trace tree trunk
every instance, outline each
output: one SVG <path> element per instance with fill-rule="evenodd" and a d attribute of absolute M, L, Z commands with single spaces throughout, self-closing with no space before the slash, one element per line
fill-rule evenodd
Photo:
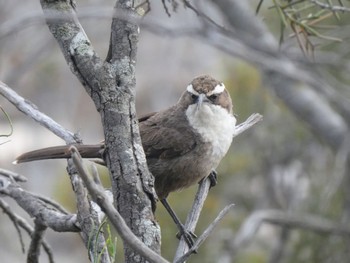
<path fill-rule="evenodd" d="M 72 71 L 79 79 L 94 102 L 97 110 L 100 114 L 104 131 L 106 147 L 105 158 L 110 174 L 115 205 L 127 224 L 135 234 L 154 251 L 160 253 L 160 229 L 154 218 L 152 209 L 154 205 L 155 196 L 153 186 L 153 178 L 148 170 L 140 138 L 135 108 L 135 69 L 138 38 L 138 26 L 130 21 L 118 19 L 120 12 L 125 17 L 132 18 L 137 16 L 132 7 L 133 0 L 122 0 L 117 2 L 111 30 L 111 36 L 107 60 L 104 61 L 97 55 L 76 16 L 74 8 L 70 1 L 57 1 L 41 0 L 42 5 L 47 21 L 50 30 L 58 42 L 66 60 Z M 145 262 L 145 260 L 125 245 L 125 262 Z"/>

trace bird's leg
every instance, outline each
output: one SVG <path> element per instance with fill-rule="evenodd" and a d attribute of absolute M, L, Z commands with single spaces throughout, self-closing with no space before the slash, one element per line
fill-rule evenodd
<path fill-rule="evenodd" d="M 183 236 L 189 248 L 190 248 L 193 246 L 194 242 L 194 238 L 198 237 L 192 232 L 187 230 L 186 230 L 184 225 L 182 224 L 177 216 L 173 210 L 170 206 L 166 199 L 166 198 L 162 199 L 161 198 L 161 202 L 170 215 L 177 226 L 179 232 L 177 235 L 178 239 L 179 238 L 182 236 Z"/>
<path fill-rule="evenodd" d="M 198 183 L 202 182 L 202 180 L 206 180 L 204 179 L 209 178 L 210 182 L 210 188 L 216 186 L 218 181 L 217 178 L 217 172 L 214 170 L 213 169 L 209 175 L 207 175 L 209 176 L 204 178 Z"/>
<path fill-rule="evenodd" d="M 218 181 L 217 176 L 217 172 L 214 170 L 212 170 L 208 177 L 210 180 L 210 187 L 212 187 L 216 186 Z"/>

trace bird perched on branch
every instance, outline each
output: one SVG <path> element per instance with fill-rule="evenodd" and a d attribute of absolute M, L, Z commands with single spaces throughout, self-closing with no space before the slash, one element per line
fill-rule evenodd
<path fill-rule="evenodd" d="M 232 112 L 232 101 L 223 83 L 207 75 L 203 75 L 195 78 L 187 87 L 176 104 L 165 110 L 150 114 L 139 119 L 139 127 L 142 143 L 146 156 L 148 166 L 155 179 L 155 190 L 160 200 L 171 215 L 175 216 L 166 200 L 169 193 L 191 186 L 209 175 L 215 175 L 215 170 L 230 147 L 235 129 L 236 120 Z M 25 153 L 18 157 L 16 161 L 19 163 L 45 159 L 70 158 L 69 146 L 56 146 Z M 83 158 L 103 158 L 104 144 L 95 145 L 75 145 Z M 180 230 L 180 233 L 185 235 L 186 242 L 191 246 L 191 236 L 178 219 L 173 217 Z"/>

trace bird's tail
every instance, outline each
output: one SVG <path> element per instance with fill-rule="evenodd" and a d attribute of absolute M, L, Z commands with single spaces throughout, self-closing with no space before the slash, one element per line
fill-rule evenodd
<path fill-rule="evenodd" d="M 71 157 L 71 153 L 69 149 L 71 145 L 65 145 L 63 146 L 56 146 L 45 148 L 40 149 L 24 153 L 18 157 L 14 162 L 15 164 L 18 163 L 28 162 L 32 161 L 50 159 L 63 159 Z M 73 144 L 77 149 L 83 158 L 102 158 L 104 148 L 104 144 L 87 145 L 79 144 Z"/>

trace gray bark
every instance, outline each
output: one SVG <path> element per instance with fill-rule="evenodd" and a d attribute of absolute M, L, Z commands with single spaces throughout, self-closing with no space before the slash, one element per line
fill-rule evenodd
<path fill-rule="evenodd" d="M 104 131 L 106 147 L 105 158 L 110 174 L 114 199 L 116 207 L 132 231 L 152 249 L 160 253 L 160 229 L 153 216 L 152 208 L 155 199 L 153 187 L 153 179 L 148 170 L 140 139 L 135 110 L 135 68 L 138 37 L 138 27 L 134 24 L 114 18 L 112 24 L 109 54 L 106 61 L 102 60 L 96 53 L 76 17 L 74 9 L 69 1 L 54 1 L 42 0 L 41 3 L 51 32 L 59 44 L 65 58 L 72 71 L 79 79 L 94 102 L 97 110 L 100 114 Z M 134 252 L 125 245 L 125 262 L 145 262 L 146 260 Z M 137 15 L 133 12 L 132 5 L 133 1 L 123 0 L 118 2 L 115 8 L 128 14 Z M 62 15 L 62 19 L 57 19 L 57 14 Z M 56 19 L 49 19 L 52 14 Z"/>

